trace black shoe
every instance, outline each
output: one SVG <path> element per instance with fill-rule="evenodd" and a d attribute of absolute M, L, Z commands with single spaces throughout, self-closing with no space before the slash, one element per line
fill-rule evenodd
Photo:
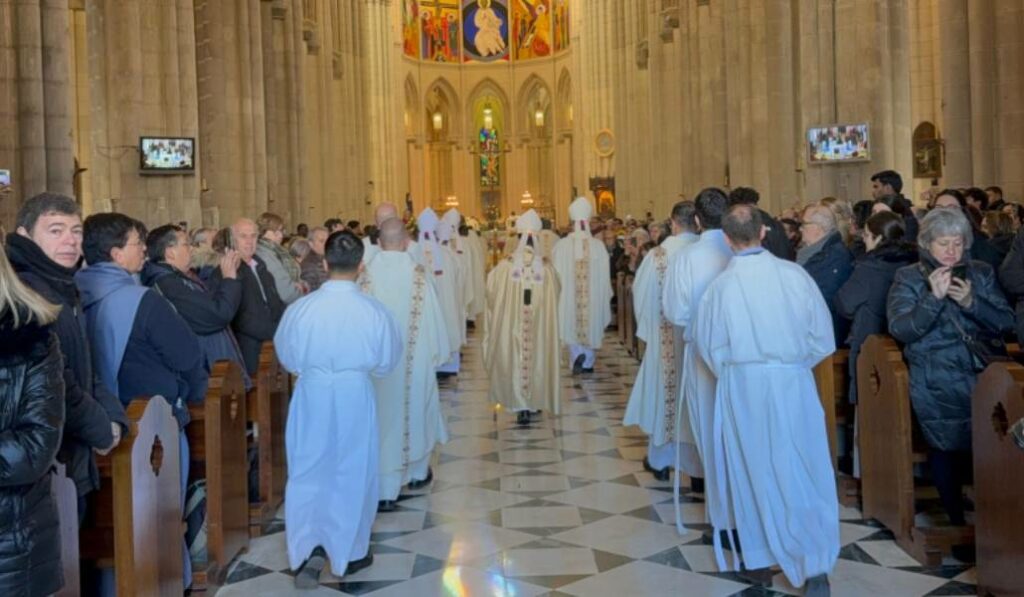
<path fill-rule="evenodd" d="M 476 322 L 471 321 L 467 321 L 467 329 L 468 329 L 472 330 L 476 328 L 475 323 Z"/>
<path fill-rule="evenodd" d="M 807 579 L 804 588 L 804 595 L 808 597 L 830 597 L 830 583 L 826 574 L 823 574 Z"/>
<path fill-rule="evenodd" d="M 659 481 L 668 481 L 670 478 L 670 468 L 666 467 L 661 469 L 654 469 L 650 464 L 646 456 L 643 462 L 644 469 L 652 474 L 655 479 Z"/>
<path fill-rule="evenodd" d="M 327 555 L 324 549 L 318 546 L 313 551 L 308 559 L 303 563 L 294 579 L 294 584 L 296 589 L 305 590 L 311 590 L 319 587 L 319 579 L 322 571 L 326 564 L 327 559 Z"/>
<path fill-rule="evenodd" d="M 590 374 L 594 373 L 594 368 L 590 367 L 592 368 L 582 368 L 581 371 L 584 374 Z"/>
<path fill-rule="evenodd" d="M 972 564 L 976 562 L 976 549 L 974 545 L 955 545 L 951 547 L 951 555 L 958 560 L 966 564 Z"/>
<path fill-rule="evenodd" d="M 436 372 L 436 376 L 438 380 L 443 380 L 451 378 L 456 376 L 457 374 L 453 372 Z"/>
<path fill-rule="evenodd" d="M 724 549 L 729 550 L 730 546 L 729 531 L 723 530 L 719 532 L 719 540 Z M 730 550 L 737 554 L 741 554 L 742 551 L 738 535 L 739 534 L 734 532 Z M 703 535 L 705 539 L 709 544 L 713 544 L 714 533 L 713 529 L 704 531 Z"/>
<path fill-rule="evenodd" d="M 530 423 L 530 412 L 526 410 L 522 410 L 517 412 L 517 424 L 521 426 L 528 426 Z"/>
<path fill-rule="evenodd" d="M 391 512 L 395 510 L 396 506 L 396 500 L 381 500 L 378 504 L 378 512 Z"/>
<path fill-rule="evenodd" d="M 580 354 L 575 360 L 573 364 L 572 371 L 572 375 L 580 375 L 583 371 L 583 365 L 585 361 L 585 355 Z"/>
<path fill-rule="evenodd" d="M 413 480 L 408 484 L 408 488 L 413 490 L 422 488 L 430 484 L 433 479 L 433 475 L 432 468 L 428 467 L 427 475 L 424 479 L 420 480 Z"/>
<path fill-rule="evenodd" d="M 691 480 L 691 492 L 701 494 L 705 493 L 705 484 L 703 478 L 693 477 Z"/>
<path fill-rule="evenodd" d="M 347 576 L 352 575 L 372 565 L 374 560 L 372 553 L 368 553 L 366 557 L 348 563 L 342 576 Z"/>

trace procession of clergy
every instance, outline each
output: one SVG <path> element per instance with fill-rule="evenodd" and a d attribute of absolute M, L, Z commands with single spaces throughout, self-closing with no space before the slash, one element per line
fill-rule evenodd
<path fill-rule="evenodd" d="M 515 220 L 516 240 L 485 278 L 486 246 L 453 209 L 440 218 L 429 208 L 417 218 L 418 240 L 412 241 L 394 205 L 380 205 L 375 215 L 379 233 L 376 243 L 344 231 L 331 234 L 325 252 L 330 281 L 288 308 L 273 340 L 282 365 L 297 377 L 286 429 L 288 468 L 285 514 L 288 555 L 298 588 L 314 588 L 327 559 L 348 575 L 371 564 L 370 535 L 376 512 L 393 509 L 402 486 L 423 487 L 433 479 L 429 464 L 434 446 L 448 439 L 438 391 L 438 375 L 458 374 L 468 321 L 481 328 L 490 399 L 525 426 L 534 418 L 560 415 L 560 358 L 565 349 L 575 376 L 591 372 L 611 316 L 612 291 L 608 251 L 590 232 L 591 205 L 581 197 L 570 205 L 572 233 L 554 243 L 532 209 Z M 816 285 L 800 266 L 777 258 L 760 246 L 766 230 L 756 205 L 729 205 L 724 191 L 706 188 L 691 202 L 676 203 L 671 214 L 672 235 L 643 259 L 634 283 L 637 334 L 647 346 L 623 422 L 640 427 L 651 437 L 644 467 L 663 478 L 676 469 L 677 525 L 682 533 L 678 504 L 680 472 L 690 477 L 694 491 L 703 492 L 719 570 L 757 576 L 777 567 L 807 595 L 828 595 L 828 576 L 840 552 L 838 504 L 822 411 L 812 373 L 813 366 L 835 350 L 830 314 Z"/>

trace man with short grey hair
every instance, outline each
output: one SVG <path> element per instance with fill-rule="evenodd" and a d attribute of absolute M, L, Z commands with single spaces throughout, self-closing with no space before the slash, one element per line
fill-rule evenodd
<path fill-rule="evenodd" d="M 812 367 L 835 350 L 828 309 L 811 277 L 800 266 L 777 258 L 760 246 L 766 230 L 755 206 L 740 204 L 729 209 L 721 224 L 734 256 L 725 270 L 707 287 L 697 313 L 694 345 L 717 379 L 713 431 L 708 445 L 713 456 L 705 461 L 706 483 L 729 496 L 725 506 L 738 534 L 745 577 L 758 583 L 770 579 L 777 564 L 794 587 L 806 586 L 804 594 L 818 597 L 829 594 L 828 574 L 834 566 L 840 549 L 838 501 L 825 423 Z M 714 545 L 719 570 L 727 569 L 719 531 L 727 530 L 715 524 Z M 728 531 L 731 544 L 735 533 Z"/>
<path fill-rule="evenodd" d="M 849 321 L 839 315 L 835 307 L 835 295 L 853 272 L 853 256 L 844 243 L 838 230 L 835 217 L 827 206 L 819 205 L 812 205 L 805 210 L 801 228 L 803 245 L 797 253 L 797 263 L 803 266 L 817 284 L 829 308 L 832 318 L 836 344 L 840 345 L 845 343 L 849 328 Z"/>
<path fill-rule="evenodd" d="M 311 292 L 316 290 L 327 280 L 327 271 L 324 259 L 324 251 L 329 232 L 325 227 L 314 227 L 309 234 L 310 250 L 300 263 L 302 281 L 309 285 Z"/>

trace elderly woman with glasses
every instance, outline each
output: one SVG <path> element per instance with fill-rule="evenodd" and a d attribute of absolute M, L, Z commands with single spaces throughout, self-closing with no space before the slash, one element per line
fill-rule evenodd
<path fill-rule="evenodd" d="M 968 481 L 971 464 L 971 396 L 977 377 L 985 362 L 968 346 L 969 339 L 996 338 L 1013 327 L 1014 316 L 998 285 L 993 269 L 983 262 L 970 260 L 969 253 L 973 239 L 972 226 L 959 209 L 935 209 L 922 220 L 918 240 L 920 261 L 897 271 L 888 299 L 887 310 L 890 334 L 905 345 L 904 354 L 909 365 L 911 402 L 929 447 L 929 458 L 933 479 L 952 525 L 965 525 L 962 486 Z"/>

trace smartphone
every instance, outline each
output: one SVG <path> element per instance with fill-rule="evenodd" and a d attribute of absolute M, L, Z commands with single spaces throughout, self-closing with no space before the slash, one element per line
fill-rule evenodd
<path fill-rule="evenodd" d="M 951 268 L 951 274 L 952 278 L 956 278 L 966 282 L 967 271 L 966 273 L 966 264 L 961 264 L 955 266 Z"/>

